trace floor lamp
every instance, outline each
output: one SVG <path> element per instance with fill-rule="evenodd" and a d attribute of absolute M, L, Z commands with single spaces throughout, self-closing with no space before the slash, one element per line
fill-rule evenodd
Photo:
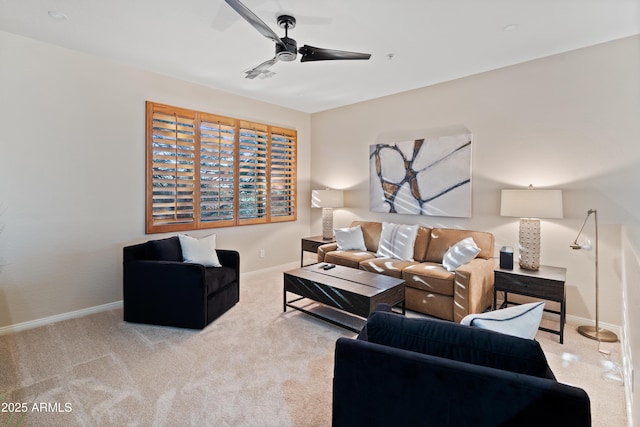
<path fill-rule="evenodd" d="M 586 249 L 590 245 L 582 245 L 577 242 L 589 218 L 593 213 L 595 224 L 595 305 L 595 326 L 584 325 L 577 328 L 578 332 L 585 337 L 599 341 L 606 342 L 616 342 L 618 339 L 615 333 L 606 329 L 599 327 L 599 281 L 598 258 L 598 227 L 597 210 L 593 209 L 588 209 L 586 217 L 575 240 L 570 246 L 574 250 Z"/>

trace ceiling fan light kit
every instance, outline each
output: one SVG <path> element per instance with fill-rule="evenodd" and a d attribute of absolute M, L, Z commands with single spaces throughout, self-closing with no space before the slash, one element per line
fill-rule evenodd
<path fill-rule="evenodd" d="M 289 62 L 294 61 L 299 53 L 301 54 L 301 62 L 332 60 L 369 60 L 370 54 L 321 48 L 305 45 L 298 49 L 297 42 L 293 39 L 288 37 L 288 30 L 295 28 L 296 24 L 295 17 L 288 15 L 282 15 L 278 16 L 277 21 L 278 25 L 285 30 L 285 37 L 280 37 L 254 13 L 238 0 L 224 0 L 232 8 L 260 33 L 267 38 L 275 42 L 275 55 L 273 59 L 268 60 L 245 72 L 247 78 L 252 79 L 258 77 L 271 77 L 274 73 L 268 69 L 278 61 Z"/>

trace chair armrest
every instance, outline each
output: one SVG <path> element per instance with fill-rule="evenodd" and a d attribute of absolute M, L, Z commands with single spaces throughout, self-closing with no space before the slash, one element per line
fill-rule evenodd
<path fill-rule="evenodd" d="M 216 249 L 217 256 L 221 264 L 226 267 L 230 267 L 234 269 L 239 273 L 240 267 L 240 257 L 239 252 L 234 250 Z"/>
<path fill-rule="evenodd" d="M 204 291 L 203 282 L 205 271 L 205 267 L 199 264 L 171 261 L 145 260 L 132 261 L 124 262 L 123 269 L 125 285 L 129 284 L 138 286 L 152 290 L 158 290 L 171 292 L 176 286 L 176 283 L 180 283 L 187 287 L 191 287 L 195 290 Z"/>
<path fill-rule="evenodd" d="M 554 425 L 573 426 L 590 426 L 591 422 L 589 397 L 584 390 L 558 383 L 554 380 L 534 377 L 412 352 L 354 339 L 340 338 L 336 342 L 333 388 L 333 427 L 404 425 L 491 426 L 503 425 L 524 426 Z"/>
<path fill-rule="evenodd" d="M 200 328 L 205 324 L 206 306 L 207 302 L 205 278 L 205 267 L 199 264 L 168 261 L 143 260 L 125 262 L 123 266 L 123 292 L 124 320 L 126 321 L 195 328 Z"/>
<path fill-rule="evenodd" d="M 338 246 L 336 242 L 334 242 L 330 243 L 324 244 L 318 247 L 317 254 L 318 258 L 318 262 L 324 262 L 325 257 L 326 253 L 331 252 L 337 250 Z"/>
<path fill-rule="evenodd" d="M 373 312 L 384 312 L 393 313 L 392 307 L 390 304 L 382 303 L 378 303 L 374 308 Z M 366 322 L 365 324 L 361 330 L 357 337 L 357 339 L 361 340 L 368 341 L 368 337 L 367 324 Z"/>
<path fill-rule="evenodd" d="M 123 261 L 126 262 L 130 261 L 139 260 L 149 259 L 149 242 L 145 243 L 142 243 L 124 247 L 123 250 Z"/>
<path fill-rule="evenodd" d="M 466 315 L 474 313 L 481 313 L 491 305 L 493 297 L 493 289 L 495 261 L 491 259 L 476 258 L 456 269 L 455 277 L 454 302 L 454 316 L 453 321 L 459 323 Z"/>

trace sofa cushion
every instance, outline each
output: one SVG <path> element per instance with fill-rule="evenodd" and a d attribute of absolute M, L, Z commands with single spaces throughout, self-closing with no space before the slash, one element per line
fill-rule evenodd
<path fill-rule="evenodd" d="M 368 259 L 359 263 L 359 268 L 362 270 L 374 273 L 382 274 L 397 278 L 402 278 L 402 271 L 409 266 L 419 264 L 414 261 L 405 261 L 387 257 L 383 258 L 376 257 L 374 258 Z"/>
<path fill-rule="evenodd" d="M 183 262 L 183 257 L 180 242 L 177 236 L 162 239 L 154 240 L 148 242 L 152 249 L 153 254 L 152 255 L 153 259 L 160 261 L 168 261 Z"/>
<path fill-rule="evenodd" d="M 494 248 L 494 238 L 493 234 L 487 232 L 441 228 L 433 228 L 431 234 L 431 238 L 425 260 L 431 262 L 442 263 L 443 257 L 450 247 L 461 240 L 471 236 L 476 244 L 481 250 L 477 257 L 485 259 L 489 259 L 493 258 Z"/>
<path fill-rule="evenodd" d="M 346 251 L 331 251 L 326 253 L 324 257 L 324 262 L 329 263 L 340 265 L 357 269 L 359 269 L 359 265 L 361 261 L 373 258 L 375 258 L 375 254 L 371 252 L 365 251 L 351 250 Z"/>
<path fill-rule="evenodd" d="M 383 222 L 382 231 L 378 248 L 376 254 L 377 257 L 387 257 L 394 258 L 406 261 L 414 261 L 414 247 L 419 225 L 407 225 Z"/>
<path fill-rule="evenodd" d="M 382 312 L 374 312 L 369 315 L 367 322 L 368 341 L 379 344 L 477 365 L 490 367 L 543 378 L 556 379 L 549 367 L 545 356 L 538 342 L 446 321 L 427 318 L 407 318 L 394 313 Z"/>
<path fill-rule="evenodd" d="M 212 234 L 203 238 L 199 239 L 187 235 L 181 234 L 178 236 L 182 250 L 183 258 L 184 262 L 200 264 L 206 267 L 221 267 L 215 248 L 216 248 L 216 235 Z"/>
<path fill-rule="evenodd" d="M 452 272 L 462 265 L 470 261 L 476 257 L 480 251 L 480 249 L 475 243 L 472 237 L 467 237 L 450 247 L 444 255 L 442 262 L 443 266 L 449 271 Z"/>
<path fill-rule="evenodd" d="M 402 277 L 405 281 L 405 286 L 449 296 L 453 296 L 455 280 L 455 273 L 448 271 L 439 263 L 426 262 L 408 266 L 403 271 Z"/>
<path fill-rule="evenodd" d="M 454 321 L 454 308 L 455 302 L 453 296 L 442 295 L 437 293 L 419 290 L 405 285 L 405 305 L 406 309 L 419 313 L 423 313 L 433 317 L 450 321 Z"/>
<path fill-rule="evenodd" d="M 354 227 L 360 224 L 363 234 L 364 241 L 368 252 L 377 252 L 382 228 L 382 223 L 378 222 L 353 221 L 350 227 Z M 419 226 L 414 246 L 414 260 L 419 261 L 425 261 L 426 253 L 429 245 L 431 234 L 431 229 L 424 226 Z"/>
<path fill-rule="evenodd" d="M 359 250 L 366 251 L 366 247 L 364 241 L 361 225 L 358 225 L 354 227 L 344 228 L 338 228 L 334 229 L 336 240 L 338 250 Z"/>
<path fill-rule="evenodd" d="M 425 261 L 425 259 L 431 236 L 431 229 L 427 227 L 420 226 L 415 240 L 414 249 L 414 260 L 421 262 Z"/>
<path fill-rule="evenodd" d="M 382 223 L 380 222 L 359 221 L 355 221 L 351 224 L 351 228 L 355 226 L 360 225 L 362 230 L 364 240 L 367 251 L 375 253 L 377 251 L 379 243 L 382 227 Z"/>
<path fill-rule="evenodd" d="M 461 324 L 473 326 L 527 339 L 534 339 L 541 321 L 545 304 L 544 302 L 535 302 L 515 306 L 489 312 L 476 314 L 471 314 L 466 316 L 462 319 Z"/>

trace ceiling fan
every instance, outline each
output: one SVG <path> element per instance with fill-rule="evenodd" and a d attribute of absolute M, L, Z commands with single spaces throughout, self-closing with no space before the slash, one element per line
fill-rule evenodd
<path fill-rule="evenodd" d="M 269 68 L 279 61 L 290 62 L 295 60 L 298 52 L 302 55 L 301 62 L 330 60 L 368 60 L 371 55 L 369 54 L 320 48 L 305 45 L 298 49 L 297 42 L 293 39 L 288 37 L 288 30 L 294 28 L 296 24 L 295 17 L 288 15 L 282 15 L 278 16 L 277 21 L 278 25 L 285 30 L 285 37 L 280 37 L 255 14 L 238 0 L 224 0 L 231 7 L 250 24 L 264 36 L 276 43 L 276 53 L 273 59 L 268 60 L 245 72 L 247 78 L 252 79 L 256 77 L 270 77 L 275 73 L 270 71 Z"/>

